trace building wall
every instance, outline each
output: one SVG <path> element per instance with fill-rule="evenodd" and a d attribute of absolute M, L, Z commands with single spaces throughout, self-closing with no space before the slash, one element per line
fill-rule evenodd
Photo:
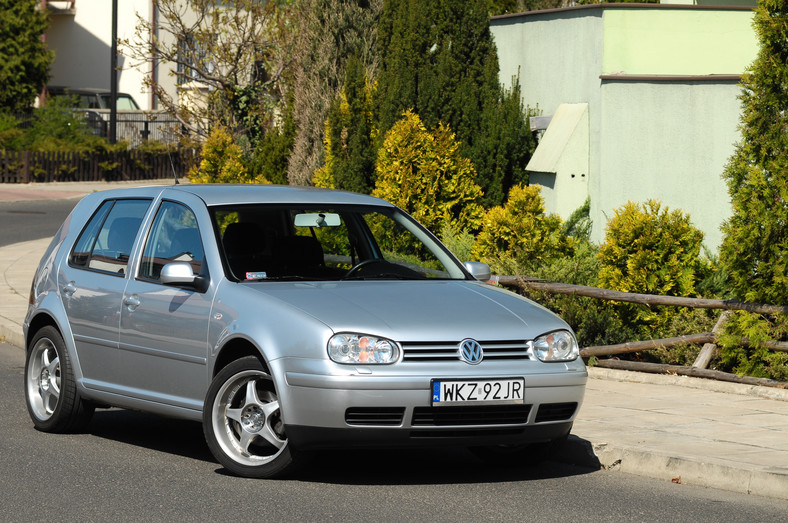
<path fill-rule="evenodd" d="M 601 73 L 607 75 L 617 74 L 692 75 L 739 74 L 750 64 L 757 50 L 757 40 L 752 27 L 752 19 L 748 11 L 699 9 L 611 9 L 604 10 L 604 39 L 603 60 Z"/>
<path fill-rule="evenodd" d="M 512 76 L 519 74 L 524 104 L 546 116 L 553 116 L 561 103 L 588 103 L 588 157 L 585 161 L 589 167 L 585 183 L 593 204 L 598 190 L 597 176 L 600 171 L 601 121 L 599 110 L 601 103 L 601 78 L 603 47 L 603 9 L 569 9 L 492 19 L 491 30 L 498 50 L 501 82 L 510 86 Z M 557 213 L 565 207 L 560 200 L 560 184 L 554 194 L 547 195 L 551 202 L 546 202 L 547 211 Z M 584 162 L 570 160 L 566 163 L 576 164 Z M 567 218 L 570 212 L 560 216 Z M 544 174 L 536 177 L 548 178 Z"/>
<path fill-rule="evenodd" d="M 617 6 L 589 6 L 492 19 L 491 30 L 498 47 L 501 81 L 506 85 L 520 67 L 524 104 L 539 108 L 544 116 L 553 114 L 560 103 L 589 103 L 589 192 L 591 200 L 592 240 L 602 242 L 606 223 L 617 209 L 629 201 L 640 202 L 656 197 L 672 209 L 688 211 L 694 224 L 705 233 L 705 245 L 715 251 L 721 241 L 720 225 L 730 214 L 729 196 L 721 175 L 739 137 L 738 129 L 740 109 L 736 76 L 717 77 L 712 75 L 740 75 L 756 56 L 757 44 L 752 26 L 752 11 L 671 6 L 622 4 Z M 560 204 L 554 204 L 549 210 L 568 216 Z"/>
<path fill-rule="evenodd" d="M 596 177 L 598 184 L 591 196 L 594 219 L 593 241 L 600 242 L 604 239 L 604 225 L 613 215 L 615 210 L 629 201 L 640 203 L 655 197 L 672 209 L 681 209 L 689 214 L 694 225 L 705 233 L 704 244 L 714 251 L 722 241 L 720 225 L 731 213 L 727 187 L 720 176 L 739 136 L 737 126 L 740 106 L 737 96 L 740 90 L 736 82 L 625 82 L 607 81 L 602 84 L 601 117 L 601 171 Z"/>
<path fill-rule="evenodd" d="M 49 84 L 68 87 L 110 88 L 111 77 L 110 64 L 112 9 L 112 2 L 108 0 L 77 0 L 74 15 L 60 15 L 52 16 L 50 29 L 47 34 L 47 41 L 49 48 L 55 50 L 55 59 L 52 66 Z M 144 77 L 150 74 L 148 66 L 144 65 L 140 68 L 135 68 L 128 59 L 120 55 L 118 59 L 118 67 L 119 91 L 131 94 L 142 109 L 151 109 L 151 100 L 143 86 Z M 136 12 L 145 17 L 151 17 L 151 0 L 119 0 L 118 5 L 118 38 L 132 38 L 137 24 Z"/>

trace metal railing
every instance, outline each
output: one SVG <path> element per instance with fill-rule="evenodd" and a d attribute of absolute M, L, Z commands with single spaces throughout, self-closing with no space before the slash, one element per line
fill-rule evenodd
<path fill-rule="evenodd" d="M 53 151 L 0 151 L 0 183 L 60 182 L 69 181 L 116 181 L 161 179 L 186 177 L 189 171 L 199 160 L 198 152 L 192 149 L 185 149 L 156 153 L 151 153 L 133 149 L 127 151 L 96 153 Z"/>

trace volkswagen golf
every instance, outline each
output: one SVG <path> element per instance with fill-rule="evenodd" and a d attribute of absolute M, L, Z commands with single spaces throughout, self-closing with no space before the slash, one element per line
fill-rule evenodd
<path fill-rule="evenodd" d="M 25 392 L 27 407 L 36 428 L 47 433 L 74 432 L 84 428 L 97 408 L 118 407 L 201 421 L 209 450 L 228 471 L 245 477 L 273 477 L 286 472 L 306 454 L 336 447 L 466 446 L 483 456 L 514 460 L 567 437 L 583 398 L 587 375 L 573 332 L 564 321 L 540 305 L 489 283 L 490 267 L 478 262 L 461 263 L 436 237 L 395 205 L 370 196 L 304 187 L 181 184 L 167 187 L 126 188 L 90 194 L 79 202 L 51 242 L 34 276 L 24 328 L 26 343 Z"/>

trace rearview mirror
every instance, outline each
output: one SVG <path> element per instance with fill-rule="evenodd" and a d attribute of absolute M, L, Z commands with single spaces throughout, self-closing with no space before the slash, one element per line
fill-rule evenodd
<path fill-rule="evenodd" d="M 297 227 L 336 227 L 341 225 L 341 220 L 339 215 L 334 213 L 303 213 L 295 215 L 294 225 Z"/>
<path fill-rule="evenodd" d="M 208 279 L 199 275 L 195 275 L 190 264 L 185 262 L 174 262 L 165 265 L 162 269 L 160 276 L 161 282 L 167 285 L 186 286 L 192 287 L 199 292 L 205 292 L 208 287 Z"/>
<path fill-rule="evenodd" d="M 477 280 L 485 282 L 489 281 L 491 278 L 491 270 L 488 264 L 477 262 L 469 261 L 464 263 L 465 269 Z"/>

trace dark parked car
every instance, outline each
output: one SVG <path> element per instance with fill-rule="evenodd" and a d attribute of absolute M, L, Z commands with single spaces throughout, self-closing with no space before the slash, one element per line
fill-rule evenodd
<path fill-rule="evenodd" d="M 111 90 L 92 88 L 78 88 L 54 86 L 48 86 L 47 91 L 50 97 L 62 97 L 67 96 L 76 98 L 76 107 L 83 109 L 111 109 Z M 117 110 L 129 110 L 138 111 L 141 109 L 132 96 L 126 93 L 118 93 L 116 106 Z"/>

